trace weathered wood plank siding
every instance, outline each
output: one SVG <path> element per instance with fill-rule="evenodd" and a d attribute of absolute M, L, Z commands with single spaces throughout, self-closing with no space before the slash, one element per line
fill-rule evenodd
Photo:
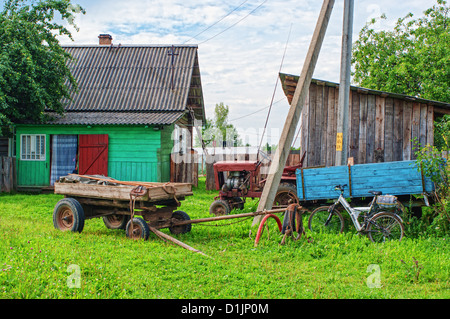
<path fill-rule="evenodd" d="M 423 146 L 427 144 L 433 144 L 434 114 L 433 106 L 423 102 L 409 100 L 404 98 L 393 97 L 383 92 L 378 92 L 352 87 L 349 102 L 349 129 L 347 145 L 348 157 L 353 157 L 354 164 L 415 160 L 415 140 Z M 305 167 L 320 166 L 334 166 L 335 160 L 337 113 L 339 86 L 328 82 L 316 81 L 311 82 L 309 94 L 302 114 L 300 140 L 302 150 L 308 152 L 305 161 Z M 288 91 L 295 89 L 296 82 L 293 77 L 286 76 L 284 84 Z M 287 93 L 288 101 L 291 96 Z"/>
<path fill-rule="evenodd" d="M 9 193 L 14 190 L 15 186 L 15 159 L 12 157 L 0 156 L 0 193 L 5 192 Z"/>

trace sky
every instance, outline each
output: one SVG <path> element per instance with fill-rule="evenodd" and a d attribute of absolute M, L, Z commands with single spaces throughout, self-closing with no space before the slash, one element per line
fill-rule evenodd
<path fill-rule="evenodd" d="M 79 15 L 74 19 L 79 31 L 71 29 L 74 42 L 66 38 L 60 38 L 61 44 L 98 44 L 98 35 L 104 33 L 112 34 L 114 44 L 170 44 L 198 44 L 199 62 L 207 118 L 213 118 L 215 105 L 222 102 L 230 107 L 229 121 L 237 128 L 244 143 L 255 146 L 259 144 L 270 106 L 272 104 L 267 130 L 263 142 L 277 144 L 287 116 L 289 105 L 278 80 L 279 71 L 290 74 L 300 75 L 323 1 L 288 0 L 130 0 L 72 0 L 72 3 L 80 4 L 86 11 L 86 15 Z M 355 0 L 353 41 L 357 40 L 360 29 L 371 19 L 385 13 L 388 18 L 375 26 L 379 29 L 392 29 L 397 19 L 411 12 L 415 17 L 422 16 L 424 11 L 436 4 L 436 0 L 412 0 L 408 1 L 376 0 Z M 344 0 L 336 0 L 330 21 L 313 78 L 339 83 L 343 11 Z"/>

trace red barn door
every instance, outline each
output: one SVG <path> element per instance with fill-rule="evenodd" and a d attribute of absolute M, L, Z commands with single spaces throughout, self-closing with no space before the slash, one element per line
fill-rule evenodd
<path fill-rule="evenodd" d="M 108 135 L 106 134 L 95 135 L 91 134 L 85 135 L 79 135 L 79 174 L 84 175 L 101 175 L 108 176 Z"/>

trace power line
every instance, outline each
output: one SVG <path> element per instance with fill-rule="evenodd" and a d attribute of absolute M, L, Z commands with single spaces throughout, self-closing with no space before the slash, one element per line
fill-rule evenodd
<path fill-rule="evenodd" d="M 264 1 L 249 13 L 241 19 L 227 28 L 213 36 L 199 43 L 199 45 L 203 44 L 211 40 L 227 31 L 235 26 L 239 23 L 246 19 L 248 17 L 265 4 L 268 0 L 264 0 Z"/>
<path fill-rule="evenodd" d="M 202 34 L 225 19 L 227 17 L 244 5 L 249 0 L 245 0 L 245 1 L 241 3 L 238 7 L 235 8 L 227 14 L 217 21 L 205 29 L 189 39 L 182 44 L 185 44 L 190 41 L 194 39 L 198 36 Z"/>
<path fill-rule="evenodd" d="M 245 115 L 240 117 L 229 120 L 227 121 L 229 122 L 238 120 L 255 114 L 261 112 L 270 107 L 272 106 L 270 105 L 268 106 L 267 106 L 256 111 Z M 276 104 L 284 100 L 285 100 L 285 98 L 281 98 L 281 99 L 273 103 L 274 104 Z"/>
<path fill-rule="evenodd" d="M 260 144 L 258 150 L 258 157 L 259 155 L 259 151 L 261 147 L 265 131 L 266 130 L 269 118 L 273 104 L 274 96 L 275 98 L 276 89 L 278 85 L 279 78 L 277 75 L 277 79 L 272 97 L 270 106 L 269 111 L 267 115 L 263 133 Z M 283 65 L 287 49 L 291 33 L 292 29 L 292 23 L 290 27 L 290 28 L 283 55 L 282 60 L 280 66 L 279 72 L 280 74 Z"/>

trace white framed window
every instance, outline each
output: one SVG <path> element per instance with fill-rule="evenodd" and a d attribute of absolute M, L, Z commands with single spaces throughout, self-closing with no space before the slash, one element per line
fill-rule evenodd
<path fill-rule="evenodd" d="M 46 135 L 21 135 L 21 160 L 40 161 L 44 161 L 46 158 Z"/>

